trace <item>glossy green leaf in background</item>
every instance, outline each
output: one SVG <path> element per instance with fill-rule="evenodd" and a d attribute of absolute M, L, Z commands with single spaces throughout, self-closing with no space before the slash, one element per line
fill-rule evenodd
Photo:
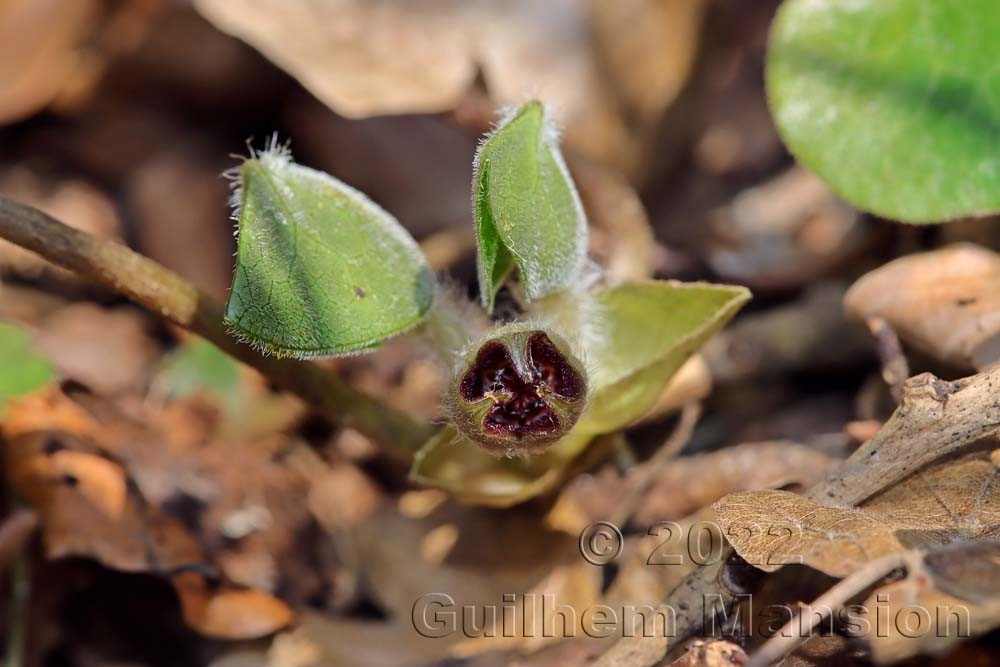
<path fill-rule="evenodd" d="M 778 128 L 793 154 L 841 196 L 854 205 L 889 218 L 912 222 L 930 222 L 1000 210 L 1000 17 L 1000 3 L 995 0 L 785 0 L 772 27 L 767 67 L 767 89 Z"/>
<path fill-rule="evenodd" d="M 431 305 L 435 288 L 431 272 L 417 244 L 396 220 L 361 193 L 323 173 L 293 163 L 281 150 L 270 150 L 245 161 L 242 166 L 237 264 L 225 320 L 236 334 L 251 343 L 278 354 L 300 357 L 343 354 L 371 348 L 419 323 Z"/>
<path fill-rule="evenodd" d="M 22 327 L 7 323 L 0 323 L 0 416 L 9 400 L 43 387 L 55 379 L 55 372 L 49 361 L 32 349 L 30 333 Z"/>
<path fill-rule="evenodd" d="M 592 293 L 563 293 L 552 297 L 539 307 L 553 315 L 553 328 L 565 338 L 576 338 L 586 353 L 592 391 L 588 401 L 588 408 L 570 433 L 547 450 L 526 458 L 497 458 L 446 426 L 419 451 L 411 469 L 411 476 L 416 482 L 444 489 L 466 501 L 495 506 L 509 506 L 538 495 L 554 487 L 601 435 L 612 433 L 632 423 L 648 412 L 677 369 L 735 314 L 751 296 L 744 287 L 698 283 L 647 281 L 598 290 Z"/>
<path fill-rule="evenodd" d="M 480 291 L 483 304 L 490 311 L 497 290 L 515 264 L 527 297 L 533 299 L 573 286 L 578 280 L 586 258 L 587 224 L 581 202 L 558 149 L 556 134 L 540 103 L 530 102 L 522 107 L 483 142 L 475 159 L 473 183 L 474 212 L 476 224 Z"/>
<path fill-rule="evenodd" d="M 211 343 L 201 338 L 191 338 L 163 358 L 156 380 L 165 395 L 170 398 L 178 398 L 200 393 L 206 393 L 227 402 L 239 400 L 242 396 L 240 374 L 240 367 L 237 361 Z"/>

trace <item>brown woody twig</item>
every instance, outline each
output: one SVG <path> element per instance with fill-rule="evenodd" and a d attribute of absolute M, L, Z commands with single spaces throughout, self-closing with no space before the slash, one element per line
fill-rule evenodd
<path fill-rule="evenodd" d="M 254 367 L 279 387 L 295 394 L 320 409 L 343 425 L 353 428 L 390 448 L 413 452 L 425 442 L 433 430 L 432 426 L 386 406 L 351 387 L 339 378 L 310 362 L 264 355 L 230 336 L 223 322 L 223 307 L 172 271 L 116 242 L 99 238 L 70 227 L 31 207 L 0 196 L 0 237 L 40 255 L 53 263 L 73 271 L 141 305 L 156 315 L 182 326 L 203 337 L 234 357 Z"/>
<path fill-rule="evenodd" d="M 915 376 L 903 383 L 900 405 L 875 437 L 863 445 L 826 478 L 807 492 L 807 497 L 826 506 L 847 508 L 856 506 L 928 464 L 983 439 L 1000 434 L 1000 367 L 955 381 L 943 381 L 928 372 Z M 675 646 L 700 630 L 705 618 L 701 613 L 709 596 L 729 606 L 735 598 L 718 580 L 723 564 L 732 552 L 728 547 L 718 561 L 693 571 L 662 603 L 676 613 L 677 621 L 673 637 L 644 636 L 620 639 L 594 663 L 594 667 L 649 667 L 659 662 Z"/>

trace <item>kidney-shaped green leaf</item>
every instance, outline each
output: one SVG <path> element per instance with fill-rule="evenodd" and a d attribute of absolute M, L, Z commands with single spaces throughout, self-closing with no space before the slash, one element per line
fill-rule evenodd
<path fill-rule="evenodd" d="M 251 343 L 278 354 L 301 357 L 343 354 L 377 346 L 381 342 L 418 324 L 430 306 L 434 295 L 434 279 L 417 244 L 396 220 L 361 193 L 323 173 L 293 163 L 283 151 L 271 150 L 244 161 L 241 169 L 238 252 L 236 269 L 225 320 L 236 334 Z"/>
<path fill-rule="evenodd" d="M 786 0 L 772 28 L 767 75 L 768 92 L 778 127 L 793 154 L 851 203 L 885 217 L 912 222 L 928 222 L 1000 210 L 1000 52 L 996 47 L 1000 26 L 1000 4 L 994 0 L 854 0 L 846 1 Z"/>
<path fill-rule="evenodd" d="M 49 361 L 32 349 L 30 333 L 19 326 L 7 323 L 0 323 L 0 414 L 11 399 L 43 387 L 55 378 L 55 372 Z"/>
<path fill-rule="evenodd" d="M 559 151 L 557 135 L 539 102 L 530 102 L 519 109 L 481 144 L 474 165 L 473 194 L 477 236 L 480 292 L 484 306 L 491 310 L 496 292 L 511 269 L 516 265 L 527 297 L 533 299 L 572 286 L 578 279 L 586 257 L 587 223 L 581 202 Z"/>

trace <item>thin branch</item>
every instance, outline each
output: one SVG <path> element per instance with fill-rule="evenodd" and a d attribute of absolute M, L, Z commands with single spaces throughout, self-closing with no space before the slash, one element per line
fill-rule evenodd
<path fill-rule="evenodd" d="M 295 394 L 320 409 L 343 425 L 353 428 L 390 448 L 412 452 L 425 442 L 433 430 L 432 426 L 386 406 L 351 387 L 336 376 L 309 362 L 265 356 L 230 336 L 223 322 L 223 307 L 172 271 L 118 243 L 99 238 L 70 227 L 31 207 L 0 196 L 0 237 L 36 253 L 55 264 L 71 270 L 137 303 L 157 315 L 188 329 L 208 340 L 229 354 L 255 368 L 281 388 Z"/>
<path fill-rule="evenodd" d="M 997 397 L 1000 386 L 1000 367 L 954 381 L 944 381 L 927 372 L 915 376 L 904 382 L 900 405 L 875 436 L 857 450 L 824 480 L 809 490 L 806 496 L 826 506 L 847 508 L 856 506 L 872 496 L 898 482 L 928 464 L 983 439 L 1000 433 L 1000 401 Z"/>
<path fill-rule="evenodd" d="M 781 660 L 812 636 L 813 630 L 831 614 L 840 609 L 852 598 L 870 587 L 893 571 L 905 567 L 912 573 L 918 567 L 921 560 L 921 554 L 916 551 L 905 551 L 890 554 L 869 562 L 860 569 L 843 579 L 828 590 L 807 607 L 810 611 L 807 624 L 803 624 L 800 612 L 764 643 L 757 652 L 753 654 L 744 667 L 765 667 Z"/>
<path fill-rule="evenodd" d="M 644 632 L 621 637 L 593 663 L 593 667 L 651 667 L 659 664 L 674 646 L 700 631 L 707 620 L 716 618 L 718 613 L 727 613 L 735 600 L 735 595 L 719 584 L 719 577 L 726 558 L 724 553 L 721 558 L 691 572 L 670 594 L 657 613 L 663 612 L 664 617 L 674 619 L 674 624 L 671 632 L 660 635 Z"/>
<path fill-rule="evenodd" d="M 805 496 L 829 507 L 854 507 L 932 462 L 956 452 L 969 445 L 1000 433 L 1000 367 L 955 381 L 944 381 L 926 372 L 905 381 L 899 406 L 875 436 L 857 450 L 824 480 L 810 489 Z M 671 648 L 701 630 L 702 620 L 686 612 L 678 615 L 677 631 L 669 638 L 643 637 L 621 638 L 595 663 L 595 667 L 649 667 L 661 660 Z M 723 601 L 734 599 L 718 578 L 723 563 L 733 551 L 730 547 L 723 551 L 720 561 L 697 569 L 669 594 L 663 604 L 676 611 L 704 606 L 698 596 L 722 596 Z M 619 662 L 618 657 L 628 652 L 649 656 L 645 661 Z"/>
<path fill-rule="evenodd" d="M 882 377 L 889 387 L 893 399 L 898 403 L 902 396 L 903 384 L 909 376 L 909 365 L 896 332 L 886 319 L 879 317 L 871 317 L 864 320 L 875 340 L 877 353 L 882 367 Z"/>

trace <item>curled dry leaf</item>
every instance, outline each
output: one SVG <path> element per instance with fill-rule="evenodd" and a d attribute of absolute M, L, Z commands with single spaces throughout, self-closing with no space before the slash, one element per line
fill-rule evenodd
<path fill-rule="evenodd" d="M 715 504 L 719 522 L 736 551 L 749 563 L 766 571 L 775 571 L 785 564 L 802 563 L 835 577 L 844 577 L 869 561 L 894 552 L 923 547 L 928 548 L 961 540 L 994 539 L 1000 532 L 1000 485 L 995 484 L 996 468 L 988 453 L 978 452 L 940 463 L 916 473 L 854 509 L 825 507 L 809 499 L 785 491 L 766 491 L 732 494 Z"/>
<path fill-rule="evenodd" d="M 927 572 L 912 573 L 906 579 L 883 586 L 875 590 L 862 605 L 870 631 L 864 634 L 870 645 L 872 659 L 877 664 L 891 664 L 919 655 L 941 655 L 969 637 L 979 636 L 1000 626 L 1000 546 L 996 543 L 971 542 L 929 553 L 923 562 Z M 960 586 L 954 587 L 955 579 L 964 580 Z"/>
<path fill-rule="evenodd" d="M 80 556 L 92 558 L 109 568 L 132 572 L 170 573 L 187 569 L 221 569 L 227 579 L 266 590 L 250 590 L 210 585 L 204 574 L 188 572 L 174 578 L 186 622 L 207 636 L 241 639 L 269 634 L 291 621 L 288 606 L 265 591 L 276 587 L 277 558 L 291 564 L 295 561 L 294 536 L 308 519 L 303 478 L 272 460 L 271 451 L 259 443 L 240 443 L 239 453 L 225 442 L 211 439 L 219 417 L 192 403 L 175 403 L 158 410 L 147 403 L 120 398 L 113 403 L 84 393 L 73 399 L 55 388 L 13 400 L 0 427 L 5 446 L 3 450 L 9 482 L 40 516 L 46 554 L 50 558 Z M 198 512 L 195 527 L 177 511 L 184 506 Z"/>
<path fill-rule="evenodd" d="M 76 490 L 82 498 L 113 520 L 121 518 L 126 500 L 127 488 L 125 472 L 120 465 L 103 457 L 79 451 L 62 450 L 31 459 L 24 468 L 13 473 L 19 477 L 31 478 L 32 482 L 21 482 L 36 485 L 53 485 L 64 484 Z"/>
<path fill-rule="evenodd" d="M 861 320 L 877 317 L 886 319 L 904 341 L 937 359 L 967 369 L 988 367 L 1000 359 L 1000 292 L 996 289 L 1000 276 L 1000 256 L 988 249 L 973 244 L 961 243 L 943 248 L 900 258 L 866 274 L 853 285 L 845 296 L 845 308 L 851 317 Z"/>
<path fill-rule="evenodd" d="M 294 617 L 290 608 L 283 602 L 272 596 L 257 590 L 230 589 L 212 590 L 201 575 L 193 573 L 185 573 L 173 577 L 173 583 L 180 599 L 183 617 L 190 626 L 205 636 L 230 640 L 251 639 L 271 634 L 289 625 Z"/>
<path fill-rule="evenodd" d="M 647 495 L 636 511 L 635 520 L 638 525 L 649 525 L 656 521 L 684 517 L 731 493 L 784 486 L 795 483 L 806 487 L 820 480 L 836 464 L 834 459 L 797 443 L 779 442 L 746 443 L 714 452 L 680 457 L 668 463 L 654 481 Z M 569 532 L 577 532 L 592 521 L 607 520 L 614 510 L 618 499 L 626 495 L 638 476 L 638 466 L 630 476 L 623 477 L 611 468 L 606 468 L 595 474 L 577 476 L 564 490 L 554 511 L 570 502 L 577 508 L 583 523 L 572 527 Z"/>
<path fill-rule="evenodd" d="M 266 0 L 200 0 L 195 4 L 201 13 L 221 29 L 245 40 L 289 72 L 335 112 L 352 117 L 389 114 L 445 111 L 456 107 L 481 72 L 494 103 L 515 106 L 532 93 L 558 111 L 569 142 L 583 153 L 624 166 L 635 164 L 643 132 L 649 132 L 689 75 L 705 0 L 634 0 L 614 4 L 588 0 L 517 1 L 504 3 L 445 0 L 417 3 L 370 2 L 363 0 L 327 0 L 305 4 Z"/>
<path fill-rule="evenodd" d="M 5 464 L 10 484 L 40 516 L 47 557 L 88 556 L 109 567 L 126 571 L 145 571 L 172 567 L 202 561 L 201 549 L 180 522 L 151 508 L 144 507 L 128 496 L 124 469 L 117 463 L 94 452 L 94 437 L 101 432 L 101 425 L 89 414 L 55 389 L 22 398 L 11 403 L 2 426 Z"/>

